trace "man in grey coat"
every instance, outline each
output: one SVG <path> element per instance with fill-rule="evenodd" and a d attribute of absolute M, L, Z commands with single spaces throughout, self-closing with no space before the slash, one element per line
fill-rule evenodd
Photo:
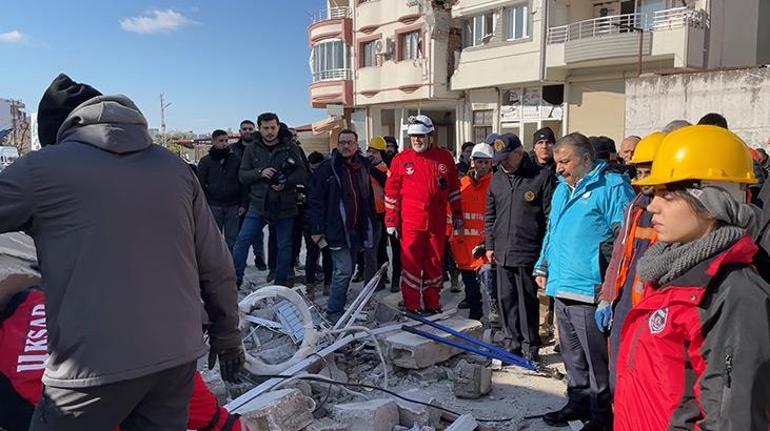
<path fill-rule="evenodd" d="M 219 357 L 223 378 L 233 380 L 244 361 L 238 328 L 237 299 L 233 266 L 195 175 L 181 159 L 151 141 L 144 116 L 126 96 L 106 96 L 61 74 L 45 93 L 39 107 L 39 134 L 44 148 L 23 157 L 0 174 L 0 233 L 25 230 L 35 241 L 47 302 L 48 357 L 44 377 L 45 391 L 33 417 L 32 430 L 112 430 L 119 426 L 124 430 L 185 430 L 196 362 L 208 349 L 203 339 L 201 306 L 205 307 L 210 323 L 210 364 Z"/>

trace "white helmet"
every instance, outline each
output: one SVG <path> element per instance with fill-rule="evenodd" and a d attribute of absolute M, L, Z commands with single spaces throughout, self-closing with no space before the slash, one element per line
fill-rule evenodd
<path fill-rule="evenodd" d="M 484 143 L 480 143 L 473 146 L 471 156 L 472 159 L 493 159 L 493 148 L 488 144 Z"/>
<path fill-rule="evenodd" d="M 408 135 L 431 135 L 434 131 L 434 127 L 432 121 L 428 116 L 424 115 L 418 115 L 413 117 L 409 117 L 409 124 L 407 132 Z"/>

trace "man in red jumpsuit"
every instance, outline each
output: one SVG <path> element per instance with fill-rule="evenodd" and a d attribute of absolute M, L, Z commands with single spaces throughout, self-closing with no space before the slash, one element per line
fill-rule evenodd
<path fill-rule="evenodd" d="M 47 355 L 47 339 L 45 297 L 43 292 L 36 287 L 30 287 L 10 296 L 11 291 L 19 290 L 14 287 L 8 288 L 9 284 L 20 281 L 25 276 L 17 276 L 13 279 L 4 279 L 0 274 L 0 429 L 11 431 L 25 431 L 29 429 L 34 406 L 40 401 L 43 389 L 42 379 Z M 219 405 L 215 396 L 206 385 L 200 374 L 196 372 L 194 376 L 194 388 L 189 404 L 188 428 L 194 430 L 229 431 L 248 430 L 246 426 L 242 425 L 237 415 L 232 415 L 225 409 Z"/>
<path fill-rule="evenodd" d="M 402 263 L 401 286 L 404 306 L 407 311 L 426 314 L 440 313 L 440 294 L 443 278 L 443 264 L 446 236 L 446 209 L 448 203 L 451 208 L 454 230 L 462 229 L 462 210 L 458 175 L 452 153 L 433 145 L 433 123 L 427 116 L 419 115 L 411 118 L 408 131 L 412 147 L 394 156 L 385 189 L 386 225 L 388 234 L 397 236 L 401 239 Z"/>

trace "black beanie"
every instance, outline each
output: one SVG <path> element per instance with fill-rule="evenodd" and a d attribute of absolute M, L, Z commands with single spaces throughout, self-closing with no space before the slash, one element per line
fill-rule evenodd
<path fill-rule="evenodd" d="M 38 124 L 38 135 L 41 146 L 51 145 L 56 143 L 57 132 L 69 114 L 79 105 L 95 97 L 103 94 L 89 85 L 75 82 L 63 73 L 57 76 L 45 92 L 39 104 L 37 120 Z"/>

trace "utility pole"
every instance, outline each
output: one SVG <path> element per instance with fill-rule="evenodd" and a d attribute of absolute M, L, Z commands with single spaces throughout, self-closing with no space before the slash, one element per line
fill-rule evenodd
<path fill-rule="evenodd" d="M 162 92 L 160 95 L 160 113 L 161 119 L 160 130 L 162 146 L 167 147 L 166 134 L 165 111 L 165 109 L 173 103 L 165 103 L 164 95 Z"/>

